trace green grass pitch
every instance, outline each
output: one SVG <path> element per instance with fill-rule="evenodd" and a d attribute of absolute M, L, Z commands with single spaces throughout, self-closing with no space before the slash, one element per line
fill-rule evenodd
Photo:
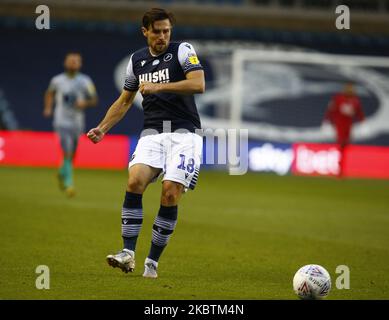
<path fill-rule="evenodd" d="M 141 275 L 151 239 L 151 227 L 159 206 L 160 183 L 151 184 L 144 196 L 144 222 L 136 251 L 137 265 L 134 273 L 125 274 L 108 266 L 105 260 L 106 255 L 121 249 L 120 215 L 127 175 L 126 171 L 76 170 L 75 178 L 78 195 L 70 200 L 57 188 L 54 169 L 0 167 L 0 299 L 297 299 L 292 289 L 292 277 L 299 267 L 311 263 L 323 265 L 332 276 L 332 289 L 327 299 L 389 299 L 389 181 L 353 180 L 248 174 L 241 176 L 232 176 L 219 172 L 202 171 L 196 190 L 183 196 L 179 209 L 179 218 L 176 230 L 160 261 L 159 279 L 144 279 Z M 37 265 L 47 265 L 50 269 L 50 290 L 37 290 L 34 284 L 39 275 L 35 273 Z M 350 289 L 337 290 L 335 269 L 339 265 L 347 265 L 350 269 Z"/>

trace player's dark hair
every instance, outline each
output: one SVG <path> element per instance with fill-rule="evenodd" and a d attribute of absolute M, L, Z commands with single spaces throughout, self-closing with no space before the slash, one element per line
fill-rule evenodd
<path fill-rule="evenodd" d="M 147 29 L 151 26 L 155 23 L 153 22 L 162 20 L 169 19 L 171 25 L 174 25 L 175 21 L 174 15 L 170 12 L 167 12 L 166 10 L 158 8 L 152 8 L 151 10 L 147 11 L 144 15 L 142 19 L 142 23 L 143 27 Z"/>

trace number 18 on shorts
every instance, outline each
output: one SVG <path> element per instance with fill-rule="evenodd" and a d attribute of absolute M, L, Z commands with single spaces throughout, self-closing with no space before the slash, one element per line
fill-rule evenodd
<path fill-rule="evenodd" d="M 129 167 L 139 163 L 145 164 L 149 166 L 162 169 L 161 175 L 163 175 L 162 181 L 167 180 L 181 183 L 187 189 L 194 189 L 198 178 L 202 153 L 202 137 L 194 133 L 161 133 L 158 134 L 141 137 L 129 164 Z"/>

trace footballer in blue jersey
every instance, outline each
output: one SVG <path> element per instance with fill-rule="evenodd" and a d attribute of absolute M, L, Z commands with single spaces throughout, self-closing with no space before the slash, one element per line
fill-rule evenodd
<path fill-rule="evenodd" d="M 154 8 L 144 14 L 142 21 L 142 32 L 147 41 L 147 47 L 134 52 L 129 58 L 124 86 L 120 95 L 108 110 L 105 117 L 97 127 L 90 130 L 87 135 L 92 142 L 97 143 L 102 140 L 105 134 L 124 116 L 131 106 L 137 92 L 143 95 L 144 129 L 129 163 L 129 176 L 122 211 L 122 227 L 123 249 L 117 254 L 108 255 L 106 259 L 110 266 L 119 268 L 126 272 L 134 272 L 136 243 L 143 221 L 142 197 L 148 185 L 162 175 L 162 187 L 160 207 L 152 228 L 152 240 L 149 253 L 145 260 L 143 276 L 147 278 L 156 278 L 159 259 L 176 226 L 178 213 L 178 203 L 182 194 L 189 189 L 194 189 L 199 173 L 202 149 L 202 138 L 199 133 L 201 125 L 193 94 L 205 92 L 204 71 L 193 47 L 189 42 L 170 42 L 174 16 L 162 9 Z"/>
<path fill-rule="evenodd" d="M 139 84 L 143 82 L 156 83 L 167 83 L 185 80 L 187 74 L 196 70 L 203 70 L 192 44 L 185 42 L 171 42 L 162 54 L 154 55 L 150 52 L 149 48 L 144 48 L 131 55 L 127 70 L 126 78 L 124 89 L 130 91 L 137 91 Z M 167 91 L 162 91 L 152 94 L 144 95 L 143 99 L 144 121 L 144 129 L 155 129 L 159 132 L 163 132 L 163 121 L 171 121 L 172 131 L 179 129 L 187 129 L 188 131 L 193 132 L 201 127 L 200 121 L 193 94 L 178 94 Z"/>

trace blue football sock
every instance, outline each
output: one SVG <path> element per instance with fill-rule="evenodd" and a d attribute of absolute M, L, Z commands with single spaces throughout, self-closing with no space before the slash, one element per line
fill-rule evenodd
<path fill-rule="evenodd" d="M 138 194 L 130 192 L 126 192 L 125 199 L 123 204 L 122 213 L 122 236 L 123 240 L 124 248 L 130 250 L 135 251 L 137 239 L 142 225 L 143 219 L 142 198 L 142 194 Z"/>
<path fill-rule="evenodd" d="M 161 205 L 158 215 L 155 220 L 153 227 L 152 236 L 152 241 L 149 253 L 148 258 L 158 262 L 159 259 L 164 249 L 167 245 L 170 238 L 175 228 L 177 221 L 177 213 L 178 211 L 177 206 L 166 207 Z"/>

